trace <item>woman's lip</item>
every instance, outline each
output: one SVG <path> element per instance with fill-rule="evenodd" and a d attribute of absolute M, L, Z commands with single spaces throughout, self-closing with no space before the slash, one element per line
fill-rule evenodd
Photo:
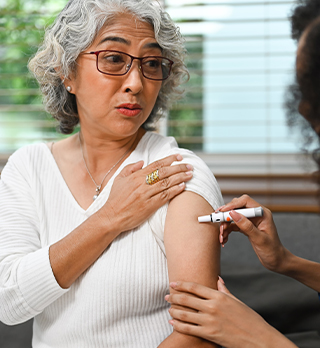
<path fill-rule="evenodd" d="M 119 112 L 124 115 L 130 117 L 136 116 L 141 112 L 142 108 L 139 104 L 134 104 L 126 103 L 118 106 L 116 108 L 118 111 Z"/>
<path fill-rule="evenodd" d="M 118 112 L 126 116 L 131 117 L 136 116 L 140 113 L 142 109 L 141 108 L 137 108 L 133 109 L 122 107 L 117 107 Z"/>
<path fill-rule="evenodd" d="M 141 111 L 142 107 L 138 104 L 135 104 L 126 103 L 122 104 L 116 107 L 119 108 L 134 109 L 140 109 Z"/>

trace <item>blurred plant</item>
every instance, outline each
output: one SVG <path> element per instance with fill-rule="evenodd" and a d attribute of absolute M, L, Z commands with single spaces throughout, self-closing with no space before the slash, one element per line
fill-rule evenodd
<path fill-rule="evenodd" d="M 186 47 L 188 52 L 188 56 L 187 65 L 190 72 L 190 79 L 186 86 L 186 93 L 184 99 L 177 104 L 170 112 L 168 122 L 168 135 L 175 137 L 180 146 L 193 150 L 202 150 L 203 146 L 203 127 L 202 123 L 203 117 L 202 108 L 203 98 L 202 87 L 203 83 L 202 72 L 203 68 L 202 59 L 201 60 L 203 50 L 201 38 L 193 37 L 194 40 L 186 43 Z"/>
<path fill-rule="evenodd" d="M 53 21 L 58 11 L 66 4 L 67 0 L 0 0 L 0 119 L 1 125 L 0 130 L 0 134 L 5 140 L 0 141 L 0 152 L 6 152 L 11 151 L 35 138 L 43 139 L 47 139 L 51 137 L 56 137 L 54 123 L 47 122 L 37 122 L 49 120 L 48 116 L 43 109 L 37 83 L 33 77 L 29 74 L 27 66 L 29 59 L 36 51 L 43 38 L 45 27 L 49 26 Z M 20 124 L 28 121 L 28 127 L 21 127 Z"/>

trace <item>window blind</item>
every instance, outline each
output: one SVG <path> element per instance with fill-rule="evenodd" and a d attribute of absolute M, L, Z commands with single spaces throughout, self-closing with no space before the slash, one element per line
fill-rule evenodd
<path fill-rule="evenodd" d="M 257 0 L 237 1 L 228 0 L 224 1 L 204 0 L 199 2 L 190 0 L 165 0 L 167 11 L 179 26 L 182 33 L 186 39 L 186 46 L 189 53 L 188 66 L 192 77 L 186 87 L 186 98 L 174 107 L 167 123 L 167 134 L 175 136 L 181 145 L 211 153 L 262 153 L 293 153 L 299 150 L 295 138 L 287 127 L 283 104 L 286 87 L 293 79 L 296 46 L 290 36 L 290 24 L 288 18 L 294 1 Z"/>
<path fill-rule="evenodd" d="M 294 139 L 288 132 L 283 107 L 283 95 L 287 84 L 291 81 L 293 74 L 295 45 L 291 39 L 288 15 L 294 1 L 256 0 L 237 1 L 207 0 L 196 1 L 186 0 L 168 0 L 162 1 L 170 15 L 175 20 L 186 39 L 186 46 L 189 54 L 187 64 L 190 71 L 191 78 L 187 85 L 185 98 L 174 106 L 167 120 L 162 124 L 161 132 L 176 137 L 181 146 L 209 153 L 292 153 L 298 150 Z M 55 122 L 44 112 L 37 84 L 28 73 L 26 66 L 30 57 L 35 51 L 43 36 L 44 27 L 52 22 L 56 14 L 65 4 L 67 0 L 30 0 L 26 2 L 15 0 L 0 0 L 0 153 L 8 153 L 25 144 L 42 140 L 47 141 L 59 137 L 55 129 Z"/>

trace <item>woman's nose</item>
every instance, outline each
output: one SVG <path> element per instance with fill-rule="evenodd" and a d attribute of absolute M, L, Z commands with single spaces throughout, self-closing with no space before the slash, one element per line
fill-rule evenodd
<path fill-rule="evenodd" d="M 140 61 L 133 61 L 129 69 L 128 74 L 124 75 L 125 79 L 124 83 L 124 87 L 126 91 L 130 91 L 135 94 L 140 92 L 143 88 L 143 80 L 144 78 L 142 74 L 140 63 Z"/>

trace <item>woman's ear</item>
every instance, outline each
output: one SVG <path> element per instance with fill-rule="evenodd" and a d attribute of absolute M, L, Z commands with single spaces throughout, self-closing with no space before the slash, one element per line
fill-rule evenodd
<path fill-rule="evenodd" d="M 75 91 L 73 81 L 70 77 L 66 78 L 64 77 L 62 80 L 62 82 L 64 85 L 66 89 L 69 93 L 74 94 Z"/>
<path fill-rule="evenodd" d="M 55 68 L 55 71 L 58 73 L 62 83 L 67 91 L 73 95 L 75 90 L 73 82 L 73 77 L 71 76 L 64 76 L 60 68 Z"/>

